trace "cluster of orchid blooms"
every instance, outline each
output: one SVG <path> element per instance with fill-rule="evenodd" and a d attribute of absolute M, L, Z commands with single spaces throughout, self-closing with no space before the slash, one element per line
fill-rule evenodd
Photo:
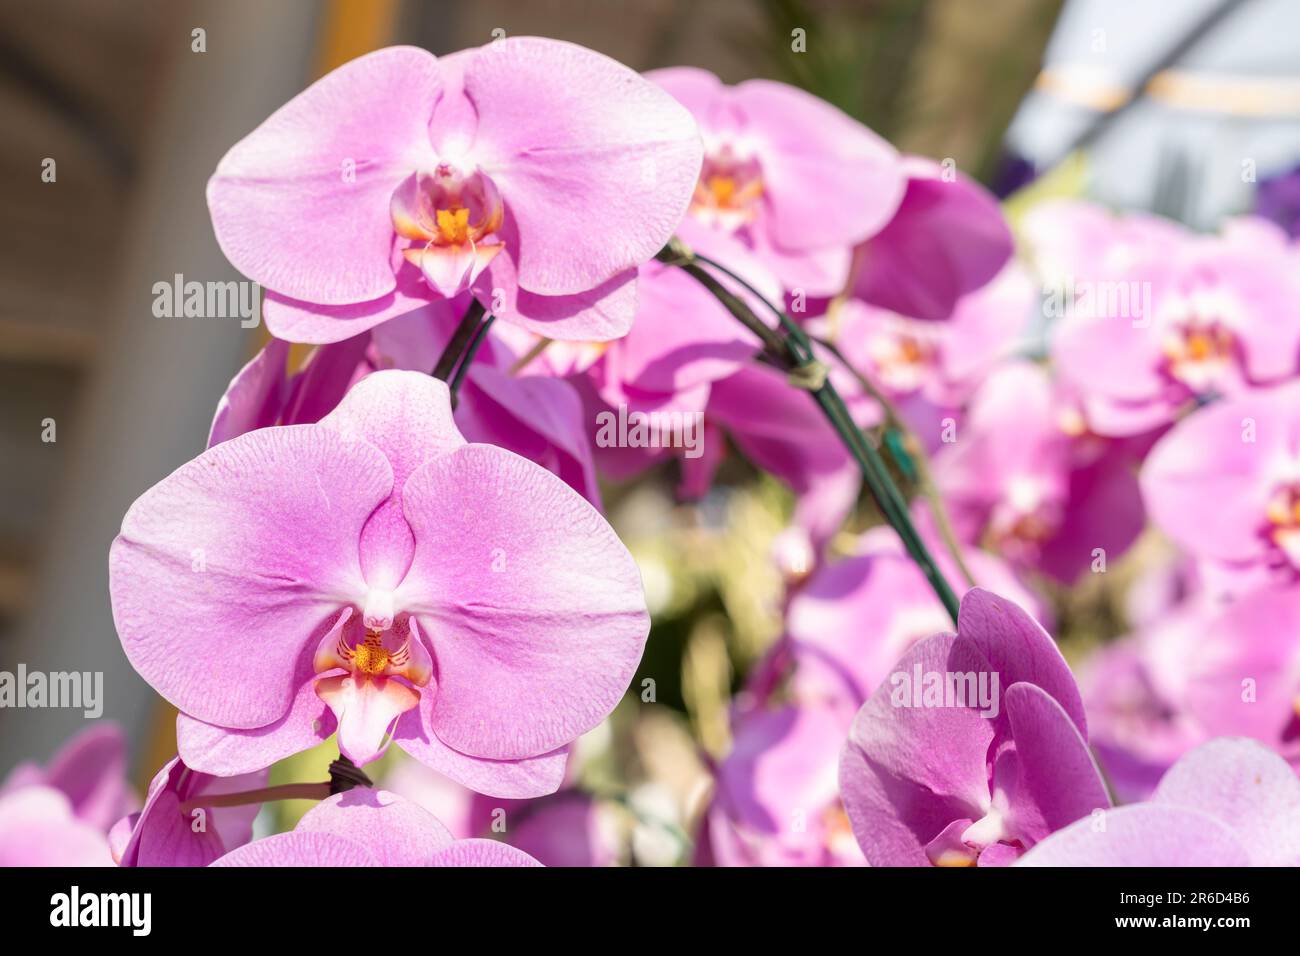
<path fill-rule="evenodd" d="M 567 787 L 570 752 L 625 696 L 651 627 L 638 566 L 602 514 L 598 477 L 624 482 L 677 455 L 682 497 L 706 494 L 729 447 L 794 492 L 794 514 L 771 556 L 786 572 L 785 631 L 732 702 L 730 754 L 712 764 L 713 785 L 693 836 L 698 865 L 1300 865 L 1300 368 L 1300 252 L 1263 221 L 1241 218 L 1208 237 L 1151 216 L 1117 215 L 1074 200 L 1040 203 L 1013 234 L 994 198 L 946 164 L 901 155 L 869 130 L 806 92 L 765 80 L 729 87 L 701 69 L 635 73 L 599 54 L 558 40 L 508 38 L 439 59 L 417 48 L 383 49 L 337 69 L 284 106 L 225 155 L 207 189 L 215 235 L 232 264 L 263 287 L 269 341 L 220 398 L 206 451 L 144 493 L 126 514 L 108 565 L 115 626 L 133 668 L 177 710 L 178 756 L 158 772 L 141 806 L 131 803 L 121 735 L 105 726 L 81 734 L 46 768 L 19 767 L 0 789 L 0 862 L 144 865 L 525 865 L 573 860 L 558 843 L 592 830 L 593 801 Z M 1118 562 L 1150 526 L 1178 548 L 1147 566 L 1128 594 L 1131 636 L 1100 648 L 1075 677 L 1050 635 L 1053 595 Z M 598 413 L 618 409 L 703 416 L 703 454 L 688 458 L 670 447 L 603 447 L 593 439 Z M 478 804 L 449 830 L 417 784 L 373 790 L 363 771 L 392 745 Z M 886 450 L 927 489 L 884 525 L 852 537 L 842 529 Z M 899 706 L 898 674 L 996 674 L 997 706 L 939 699 Z M 329 783 L 268 787 L 268 767 L 334 737 L 341 760 Z M 290 832 L 251 839 L 258 807 L 283 795 L 321 800 Z M 1109 285 L 1140 290 L 1123 314 L 1082 306 L 1076 290 Z M 1074 290 L 1063 315 L 1042 329 L 1041 289 L 1068 281 Z M 504 840 L 482 838 L 487 807 L 522 808 Z M 784 365 L 772 343 L 798 341 L 806 351 Z M 291 343 L 315 347 L 289 370 Z"/>

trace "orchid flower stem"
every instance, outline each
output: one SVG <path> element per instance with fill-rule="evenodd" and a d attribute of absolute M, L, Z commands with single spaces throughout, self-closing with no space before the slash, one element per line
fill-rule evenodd
<path fill-rule="evenodd" d="M 467 310 L 446 346 L 437 364 L 432 372 L 432 376 L 446 382 L 450 382 L 454 372 L 461 363 L 476 337 L 486 311 L 484 306 L 475 299 L 471 301 Z"/>
<path fill-rule="evenodd" d="M 188 816 L 196 809 L 211 809 L 238 806 L 290 799 L 323 800 L 331 796 L 331 781 L 316 783 L 305 783 L 285 784 L 241 792 L 205 795 L 181 804 L 181 812 Z"/>
<path fill-rule="evenodd" d="M 814 337 L 816 342 L 832 355 L 881 406 L 885 413 L 887 426 L 900 435 L 907 454 L 916 472 L 917 486 L 928 504 L 938 532 L 968 587 L 973 587 L 977 584 L 967 565 L 942 498 L 934 481 L 928 458 L 919 439 L 905 422 L 892 401 L 861 372 L 851 364 L 836 345 L 828 340 Z"/>
<path fill-rule="evenodd" d="M 450 391 L 454 405 L 456 401 L 461 383 L 465 377 L 496 316 L 489 314 L 477 328 L 475 336 L 470 342 L 466 349 L 464 357 L 455 372 L 449 384 Z"/>
<path fill-rule="evenodd" d="M 909 556 L 918 566 L 955 624 L 957 619 L 958 600 L 911 520 L 906 500 L 893 481 L 878 451 L 856 425 L 839 393 L 814 354 L 812 343 L 802 329 L 780 308 L 769 301 L 746 281 L 719 263 L 693 253 L 677 240 L 673 240 L 657 257 L 661 261 L 680 268 L 699 282 L 735 317 L 759 338 L 769 360 L 810 392 L 830 424 L 858 466 L 869 491 L 885 519 L 900 537 Z M 786 334 L 773 329 L 756 317 L 746 303 L 727 289 L 719 280 L 704 269 L 704 265 L 714 268 L 733 280 L 772 311 Z"/>

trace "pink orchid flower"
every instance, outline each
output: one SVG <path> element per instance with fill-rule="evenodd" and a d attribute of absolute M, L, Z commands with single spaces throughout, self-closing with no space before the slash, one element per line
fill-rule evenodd
<path fill-rule="evenodd" d="M 470 292 L 501 319 L 558 339 L 607 340 L 627 332 L 635 305 L 635 269 L 665 245 L 689 204 L 701 163 L 700 135 L 687 111 L 655 86 L 606 56 L 569 43 L 534 37 L 511 37 L 440 59 L 415 47 L 395 47 L 368 54 L 333 71 L 281 108 L 222 158 L 207 190 L 217 240 L 233 265 L 267 289 L 263 311 L 271 333 L 291 341 L 323 343 L 346 339 L 431 300 Z"/>
<path fill-rule="evenodd" d="M 1288 252 L 1244 242 L 1239 236 L 1189 238 L 1157 258 L 1161 243 L 1115 274 L 1101 277 L 1084 300 L 1067 305 L 1068 313 L 1053 332 L 1052 354 L 1064 380 L 1080 393 L 1089 425 L 1100 434 L 1121 436 L 1137 434 L 1167 425 L 1198 402 L 1282 382 L 1300 371 L 1300 282 L 1296 278 L 1296 258 Z"/>
<path fill-rule="evenodd" d="M 266 770 L 229 777 L 217 777 L 192 770 L 176 756 L 155 775 L 143 808 L 138 812 L 122 818 L 109 833 L 114 860 L 121 866 L 205 866 L 230 850 L 251 840 L 253 821 L 261 807 L 258 803 L 229 807 L 204 807 L 202 798 L 260 788 L 267 784 Z"/>
<path fill-rule="evenodd" d="M 135 801 L 125 780 L 126 748 L 122 731 L 116 724 L 102 723 L 82 731 L 66 742 L 44 767 L 26 761 L 13 768 L 0 785 L 0 867 L 25 866 L 112 866 L 113 860 L 107 835 L 114 822 Z"/>
<path fill-rule="evenodd" d="M 689 217 L 722 235 L 732 236 L 752 250 L 789 290 L 799 288 L 810 296 L 831 296 L 842 291 L 849 277 L 852 247 L 881 231 L 903 199 L 905 181 L 901 164 L 891 145 L 831 105 L 795 87 L 767 80 L 752 80 L 730 87 L 705 70 L 682 67 L 652 71 L 646 76 L 677 98 L 693 114 L 704 136 L 704 160 L 690 205 Z M 705 235 L 695 239 L 700 252 L 714 253 Z"/>
<path fill-rule="evenodd" d="M 0 784 L 0 798 L 27 786 L 49 787 L 65 796 L 76 819 L 105 834 L 121 816 L 139 802 L 130 791 L 126 778 L 127 757 L 125 736 L 118 725 L 106 722 L 85 729 L 65 743 L 44 767 L 28 762 L 17 765 Z"/>
<path fill-rule="evenodd" d="M 1197 743 L 1219 735 L 1255 738 L 1300 767 L 1300 589 L 1270 586 L 1244 594 L 1225 605 L 1204 594 L 1188 602 L 1159 624 L 1139 634 L 1137 648 L 1150 693 L 1134 701 L 1148 711 L 1159 708 L 1185 742 Z M 1102 720 L 1113 725 L 1114 716 Z M 1117 735 L 1107 732 L 1113 744 Z"/>
<path fill-rule="evenodd" d="M 258 840 L 235 849 L 210 864 L 219 867 L 370 867 L 377 866 L 424 867 L 536 867 L 542 865 L 527 854 L 506 844 L 484 839 L 457 840 L 432 814 L 388 791 L 358 788 L 329 797 L 307 812 L 293 830 Z"/>
<path fill-rule="evenodd" d="M 914 645 L 856 715 L 841 757 L 840 790 L 855 835 L 871 865 L 1006 865 L 1049 834 L 1111 803 L 1088 748 L 1084 713 L 1078 689 L 1061 654 L 1045 631 L 1016 604 L 975 588 L 962 599 L 956 635 L 938 634 Z M 972 689 L 983 681 L 985 693 Z"/>
<path fill-rule="evenodd" d="M 856 250 L 851 295 L 871 305 L 923 320 L 947 320 L 962 297 L 984 286 L 998 274 L 1013 253 L 1013 238 L 995 198 L 983 187 L 949 167 L 921 157 L 904 157 L 901 168 L 907 178 L 906 190 L 896 212 L 886 225 Z"/>
<path fill-rule="evenodd" d="M 1154 525 L 1201 562 L 1208 588 L 1235 594 L 1269 581 L 1292 583 L 1300 577 L 1300 383 L 1291 383 L 1274 389 L 1255 391 L 1200 410 L 1167 433 L 1152 449 L 1141 471 L 1141 489 Z"/>
<path fill-rule="evenodd" d="M 1013 262 L 987 284 L 957 300 L 946 322 L 925 321 L 849 298 L 807 324 L 812 332 L 834 342 L 854 371 L 860 372 L 890 400 L 931 453 L 940 447 L 945 418 L 957 419 L 960 409 L 997 365 L 1013 355 L 1025 336 L 1037 302 L 1037 292 L 1025 270 Z M 858 380 L 832 359 L 832 378 L 848 402 L 860 401 L 863 390 Z"/>
<path fill-rule="evenodd" d="M 704 819 L 699 861 L 722 866 L 863 866 L 866 862 L 855 841 L 838 794 L 837 771 L 839 753 L 846 731 L 846 715 L 819 704 L 751 709 L 735 720 L 732 750 L 717 768 L 714 798 Z"/>
<path fill-rule="evenodd" d="M 1090 819 L 1082 819 L 1039 842 L 1018 861 L 1019 866 L 1167 866 L 1300 866 L 1300 779 L 1286 762 L 1255 741 L 1222 737 L 1199 746 L 1176 763 L 1162 779 L 1148 802 L 1118 807 Z"/>
<path fill-rule="evenodd" d="M 1127 448 L 1076 430 L 1076 418 L 1043 369 L 1023 361 L 1002 366 L 990 376 L 973 400 L 967 421 L 956 430 L 956 441 L 945 446 L 933 461 L 936 479 L 960 534 L 969 542 L 983 538 L 1016 567 L 1037 569 L 1066 584 L 1099 559 L 1114 560 L 1134 541 L 1144 525 L 1142 499 Z"/>
<path fill-rule="evenodd" d="M 66 794 L 52 786 L 34 783 L 9 789 L 0 794 L 0 868 L 21 867 L 112 866 L 114 862 L 106 834 L 77 816 L 72 802 Z"/>
<path fill-rule="evenodd" d="M 259 429 L 215 446 L 144 494 L 130 509 L 110 555 L 110 589 L 117 629 L 128 658 L 145 679 L 180 711 L 177 748 L 188 767 L 221 776 L 250 772 L 337 734 L 340 751 L 361 766 L 381 755 L 390 734 L 406 752 L 472 788 L 503 796 L 533 796 L 555 790 L 562 776 L 567 745 L 606 716 L 626 690 L 649 629 L 637 565 L 596 510 L 552 474 L 500 447 L 467 443 L 454 426 L 446 384 L 416 372 L 384 371 L 365 376 L 319 424 Z"/>

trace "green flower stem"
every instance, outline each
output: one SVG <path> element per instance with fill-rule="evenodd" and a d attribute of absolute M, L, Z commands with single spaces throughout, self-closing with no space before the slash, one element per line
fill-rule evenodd
<path fill-rule="evenodd" d="M 926 500 L 939 534 L 968 587 L 975 587 L 975 580 L 967 565 L 942 498 L 933 479 L 933 473 L 921 442 L 902 418 L 896 407 L 864 374 L 851 364 L 834 343 L 823 339 L 814 340 L 828 351 L 882 407 L 885 413 L 887 426 L 900 437 L 909 462 L 915 473 L 916 483 L 922 495 Z"/>
<path fill-rule="evenodd" d="M 812 343 L 800 327 L 781 309 L 769 301 L 746 281 L 719 263 L 694 253 L 677 240 L 673 240 L 657 257 L 660 261 L 681 268 L 698 281 L 735 317 L 760 339 L 766 359 L 789 375 L 793 384 L 810 392 L 830 424 L 858 466 L 869 491 L 886 520 L 900 537 L 909 556 L 918 566 L 955 624 L 958 611 L 958 600 L 911 520 L 906 500 L 893 481 L 879 452 L 854 423 L 842 398 L 814 353 Z M 748 306 L 705 269 L 705 264 L 731 278 L 771 310 L 785 333 L 772 329 L 756 317 Z"/>

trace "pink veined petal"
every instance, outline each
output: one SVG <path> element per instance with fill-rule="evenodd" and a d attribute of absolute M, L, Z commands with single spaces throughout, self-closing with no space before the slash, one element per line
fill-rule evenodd
<path fill-rule="evenodd" d="M 527 853 L 501 842 L 485 839 L 469 839 L 457 841 L 431 858 L 426 865 L 433 867 L 542 867 L 541 863 Z"/>
<path fill-rule="evenodd" d="M 1003 704 L 1010 721 L 1019 771 L 1010 807 L 1018 836 L 1036 841 L 1097 810 L 1109 809 L 1111 805 L 1103 780 L 1083 737 L 1059 703 L 1039 686 L 1021 682 L 1002 689 Z"/>
<path fill-rule="evenodd" d="M 183 713 L 177 716 L 176 731 L 178 752 L 186 765 L 195 770 L 222 777 L 249 773 L 316 746 L 335 733 L 337 722 L 333 713 L 315 692 L 314 679 L 317 675 L 311 658 L 321 640 L 314 635 L 306 643 L 298 661 L 293 679 L 296 692 L 288 710 L 280 719 L 261 727 L 250 729 L 234 729 L 204 722 Z M 335 618 L 329 618 L 321 628 L 334 632 L 328 625 L 333 621 L 336 627 L 342 624 Z"/>
<path fill-rule="evenodd" d="M 779 249 L 798 250 L 840 245 L 851 246 L 879 232 L 891 220 L 903 199 L 907 181 L 897 153 L 885 140 L 835 107 L 799 88 L 768 80 L 753 79 L 734 87 L 732 103 L 743 117 L 743 132 L 754 137 L 764 185 L 764 197 L 772 220 L 765 224 L 771 244 Z"/>
<path fill-rule="evenodd" d="M 998 673 L 1001 686 L 1008 689 L 1013 683 L 1024 682 L 1035 685 L 1058 703 L 1080 733 L 1086 738 L 1086 722 L 1081 696 L 1072 673 L 1055 642 L 1032 617 L 1015 603 L 982 588 L 972 588 L 962 598 L 959 610 L 958 633 L 952 671 L 979 670 L 978 666 L 964 666 L 982 661 Z M 1004 712 L 994 723 L 1004 726 L 1008 718 Z M 966 652 L 967 647 L 977 649 L 977 654 L 971 655 Z"/>
<path fill-rule="evenodd" d="M 640 658 L 649 625 L 638 569 L 618 537 L 594 508 L 553 474 L 507 451 L 492 446 L 468 445 L 426 463 L 409 479 L 404 494 L 406 514 L 416 538 L 416 557 L 396 599 L 418 618 L 435 656 L 438 686 L 429 723 L 439 739 L 463 753 L 499 760 L 538 756 L 565 745 L 600 722 L 623 695 Z"/>
<path fill-rule="evenodd" d="M 289 354 L 289 343 L 273 337 L 234 378 L 220 400 L 211 426 L 207 446 L 211 447 L 223 441 L 256 429 L 276 424 L 287 396 L 286 362 Z"/>
<path fill-rule="evenodd" d="M 1201 745 L 1180 758 L 1161 780 L 1152 795 L 1152 803 L 1184 807 L 1208 813 L 1231 826 L 1256 866 L 1300 866 L 1300 778 L 1285 760 L 1256 741 L 1237 738 L 1220 738 Z"/>
<path fill-rule="evenodd" d="M 1086 817 L 1053 834 L 1029 850 L 1016 864 L 1020 866 L 1115 867 L 1192 866 L 1239 867 L 1251 865 L 1249 856 L 1238 838 L 1229 827 L 1209 814 L 1186 808 L 1143 803 L 1113 809 L 1096 818 Z"/>
<path fill-rule="evenodd" d="M 637 309 L 637 269 L 627 269 L 588 289 L 570 294 L 542 294 L 520 287 L 512 247 L 514 225 L 508 216 L 503 230 L 507 247 L 495 257 L 473 285 L 473 292 L 481 303 L 501 320 L 542 336 L 562 341 L 596 342 L 613 340 L 625 335 L 632 326 Z"/>
<path fill-rule="evenodd" d="M 453 843 L 452 835 L 442 823 L 420 806 L 388 791 L 359 787 L 323 800 L 305 814 L 293 832 L 330 834 L 367 846 L 381 866 L 421 866 Z"/>
<path fill-rule="evenodd" d="M 363 56 L 332 72 L 287 103 L 225 155 L 208 185 L 208 201 L 218 242 L 229 260 L 245 275 L 283 296 L 328 305 L 368 302 L 392 292 L 395 284 L 390 258 L 393 234 L 389 205 L 392 192 L 408 174 L 435 161 L 427 127 L 441 85 L 434 56 L 415 47 L 393 47 Z"/>
<path fill-rule="evenodd" d="M 369 867 L 381 865 L 379 861 L 362 843 L 327 832 L 295 831 L 276 834 L 235 849 L 209 864 L 216 867 L 283 867 L 294 868 Z"/>
<path fill-rule="evenodd" d="M 939 634 L 914 644 L 855 717 L 840 759 L 839 789 L 855 835 L 872 866 L 927 866 L 926 846 L 953 820 L 982 818 L 989 804 L 986 756 L 994 735 L 993 722 L 969 707 L 906 706 L 908 685 L 893 680 L 894 673 L 912 676 L 919 665 L 922 673 L 947 673 L 956 637 Z"/>
<path fill-rule="evenodd" d="M 369 375 L 353 386 L 342 403 L 319 423 L 351 439 L 367 442 L 383 452 L 393 470 L 393 492 L 366 522 L 360 538 L 360 562 L 365 581 L 372 588 L 394 589 L 406 572 L 415 546 L 402 512 L 402 490 L 409 475 L 426 460 L 465 444 L 452 416 L 449 390 L 446 383 L 419 372 L 389 370 Z"/>
<path fill-rule="evenodd" d="M 519 286 L 543 295 L 565 295 L 588 291 L 649 260 L 664 246 L 687 209 L 702 162 L 702 144 L 691 114 L 664 91 L 610 58 L 567 42 L 531 37 L 508 37 L 479 48 L 465 67 L 464 87 L 480 118 L 471 154 L 498 186 L 509 214 L 518 225 L 517 255 Z"/>
<path fill-rule="evenodd" d="M 310 344 L 328 344 L 348 339 L 431 304 L 431 291 L 417 266 L 402 260 L 396 271 L 393 290 L 371 300 L 335 305 L 323 305 L 282 295 L 267 289 L 263 299 L 263 314 L 268 331 L 277 338 L 292 342 Z M 433 297 L 435 303 L 446 301 Z"/>
<path fill-rule="evenodd" d="M 364 597 L 357 543 L 367 518 L 392 490 L 392 468 L 379 448 L 319 426 L 292 426 L 257 430 L 213 447 L 149 490 L 131 506 L 110 552 L 109 581 L 116 627 L 131 665 L 167 700 L 192 717 L 226 727 L 257 728 L 284 716 L 298 689 L 292 678 L 300 652 L 320 623 L 344 604 Z"/>
<path fill-rule="evenodd" d="M 394 732 L 394 743 L 416 760 L 475 792 L 507 799 L 523 799 L 539 797 L 555 792 L 563 782 L 569 754 L 568 748 L 561 748 L 542 755 L 518 760 L 491 760 L 462 753 L 442 742 L 433 731 L 430 725 L 434 693 L 422 693 L 418 707 L 403 714 L 399 719 Z"/>

